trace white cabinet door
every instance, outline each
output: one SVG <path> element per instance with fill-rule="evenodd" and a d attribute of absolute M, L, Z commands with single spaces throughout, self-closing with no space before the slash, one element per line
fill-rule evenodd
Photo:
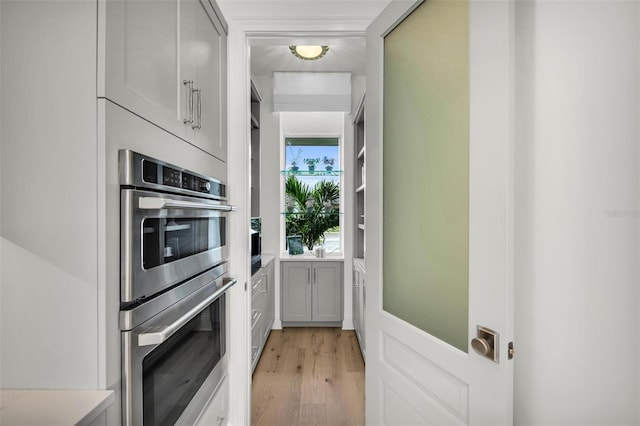
<path fill-rule="evenodd" d="M 352 272 L 352 320 L 354 325 L 354 329 L 359 339 L 360 319 L 360 311 L 359 288 L 359 278 L 358 276 L 359 272 L 354 265 Z"/>
<path fill-rule="evenodd" d="M 342 303 L 343 299 L 342 294 L 342 281 L 341 276 L 342 266 L 342 262 L 314 262 L 312 269 L 312 320 L 321 322 L 326 321 L 341 321 L 343 312 Z"/>
<path fill-rule="evenodd" d="M 226 159 L 226 33 L 221 23 L 214 14 L 204 6 L 200 0 L 197 3 L 198 12 L 195 17 L 194 25 L 195 31 L 190 50 L 191 54 L 191 62 L 195 67 L 195 87 L 197 91 L 196 110 L 198 121 L 192 135 L 195 144 L 205 151 L 223 160 Z"/>
<path fill-rule="evenodd" d="M 177 0 L 153 2 L 132 0 L 105 1 L 105 60 L 104 91 L 101 95 L 170 132 L 182 138 L 186 138 L 186 128 L 183 123 L 178 97 L 178 84 L 180 70 L 178 8 Z"/>
<path fill-rule="evenodd" d="M 265 272 L 263 278 L 265 281 L 265 295 L 264 310 L 265 320 L 264 337 L 263 344 L 265 343 L 271 330 L 273 324 L 274 318 L 274 274 L 273 263 L 271 263 L 265 268 Z"/>
<path fill-rule="evenodd" d="M 363 270 L 359 275 L 359 296 L 360 308 L 358 322 L 359 323 L 358 334 L 360 347 L 363 354 L 363 358 L 367 359 L 365 355 L 366 351 L 366 344 L 365 340 L 366 332 L 366 320 L 365 322 L 366 314 L 366 275 Z"/>
<path fill-rule="evenodd" d="M 312 321 L 311 284 L 311 264 L 308 262 L 282 262 L 282 282 L 281 301 L 282 321 L 294 322 L 299 321 Z"/>
<path fill-rule="evenodd" d="M 119 1 L 105 1 L 105 55 L 104 92 L 99 94 L 220 159 L 226 162 L 226 53 L 226 29 L 218 10 L 207 0 L 175 0 L 155 1 L 123 0 Z"/>
<path fill-rule="evenodd" d="M 359 263 L 360 261 L 354 261 L 352 279 L 353 280 L 352 289 L 352 312 L 354 328 L 363 356 L 365 355 L 365 320 L 366 300 L 365 273 L 363 267 Z"/>

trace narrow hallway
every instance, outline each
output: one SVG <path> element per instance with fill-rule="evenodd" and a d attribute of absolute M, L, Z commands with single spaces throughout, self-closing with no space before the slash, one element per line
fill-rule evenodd
<path fill-rule="evenodd" d="M 282 330 L 272 330 L 261 358 L 255 370 L 253 377 L 251 425 L 255 426 L 266 425 L 364 425 L 364 365 L 355 333 L 351 330 L 341 330 L 337 328 L 286 328 Z"/>

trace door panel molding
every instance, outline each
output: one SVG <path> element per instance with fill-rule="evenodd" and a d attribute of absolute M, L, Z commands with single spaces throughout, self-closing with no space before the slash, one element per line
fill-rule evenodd
<path fill-rule="evenodd" d="M 411 382 L 424 393 L 430 396 L 433 400 L 465 422 L 468 420 L 468 411 L 469 389 L 468 383 L 453 375 L 436 364 L 411 347 L 385 331 L 381 330 L 381 337 L 382 347 L 381 360 L 389 368 L 395 371 Z"/>

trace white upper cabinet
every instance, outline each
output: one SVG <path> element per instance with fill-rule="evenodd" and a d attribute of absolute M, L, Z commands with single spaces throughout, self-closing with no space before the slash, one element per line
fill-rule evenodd
<path fill-rule="evenodd" d="M 226 33 L 224 25 L 215 14 L 212 8 L 207 8 L 206 3 L 196 0 L 182 0 L 182 18 L 189 19 L 181 26 L 189 29 L 187 41 L 189 54 L 182 62 L 189 61 L 188 72 L 183 72 L 184 80 L 194 80 L 194 123 L 191 127 L 190 139 L 202 149 L 222 159 L 226 158 Z"/>
<path fill-rule="evenodd" d="M 105 71 L 101 95 L 222 160 L 226 159 L 226 24 L 215 4 L 207 0 L 178 0 L 155 2 L 136 0 L 113 1 L 105 0 L 104 13 Z"/>

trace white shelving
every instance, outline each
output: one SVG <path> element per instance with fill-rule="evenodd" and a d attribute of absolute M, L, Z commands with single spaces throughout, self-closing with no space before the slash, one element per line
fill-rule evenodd
<path fill-rule="evenodd" d="M 354 242 L 354 249 L 353 258 L 364 259 L 365 255 L 365 206 L 366 194 L 365 171 L 366 149 L 364 113 L 364 102 L 365 96 L 363 95 L 360 101 L 354 117 L 354 140 L 356 156 L 354 160 L 355 180 L 355 216 L 354 221 L 357 225 L 355 229 Z"/>

